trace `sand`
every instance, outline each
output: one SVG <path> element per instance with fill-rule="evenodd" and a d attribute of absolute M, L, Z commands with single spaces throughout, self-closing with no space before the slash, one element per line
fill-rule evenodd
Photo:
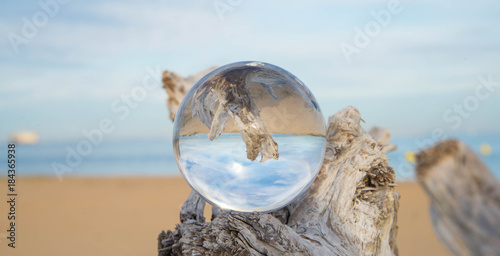
<path fill-rule="evenodd" d="M 70 255 L 74 256 L 85 255 L 132 255 L 157 255 L 157 234 L 163 229 L 173 229 L 178 221 L 179 209 L 191 190 L 182 178 L 64 178 L 61 183 L 57 179 L 47 178 L 20 178 L 18 182 L 17 223 L 17 237 L 15 250 L 7 246 L 6 233 L 7 228 L 6 179 L 0 179 L 0 185 L 3 199 L 0 205 L 0 255 L 48 255 L 55 256 Z M 430 223 L 427 197 L 416 183 L 400 183 L 397 188 L 401 195 L 398 223 L 399 227 L 398 244 L 401 255 L 449 255 L 437 238 Z"/>

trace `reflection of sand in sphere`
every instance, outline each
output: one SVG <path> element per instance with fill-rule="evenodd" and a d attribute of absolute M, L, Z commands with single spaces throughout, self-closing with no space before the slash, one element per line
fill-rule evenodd
<path fill-rule="evenodd" d="M 317 135 L 322 135 L 325 131 L 324 123 L 322 121 L 322 114 L 315 109 L 311 108 L 309 104 L 293 89 L 287 85 L 283 85 L 282 88 L 276 86 L 272 88 L 278 98 L 277 102 L 273 99 L 271 95 L 266 91 L 264 87 L 256 83 L 252 83 L 250 90 L 262 118 L 269 133 L 288 134 Z M 209 133 L 209 129 L 199 120 L 197 116 L 193 117 L 186 114 L 183 118 L 180 131 L 180 136 L 191 135 L 199 133 Z M 225 127 L 223 133 L 238 133 L 239 131 L 231 118 L 230 118 Z M 191 113 L 192 103 L 187 104 L 185 113 Z"/>

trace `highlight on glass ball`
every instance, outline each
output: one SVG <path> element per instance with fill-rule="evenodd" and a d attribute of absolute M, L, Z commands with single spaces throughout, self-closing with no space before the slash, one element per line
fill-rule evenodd
<path fill-rule="evenodd" d="M 244 212 L 268 212 L 279 209 L 287 205 L 308 188 L 321 168 L 324 156 L 326 140 L 325 136 L 326 130 L 324 118 L 316 100 L 307 87 L 296 77 L 287 71 L 274 65 L 260 62 L 239 62 L 220 67 L 207 74 L 194 85 L 185 96 L 175 118 L 173 143 L 177 164 L 187 183 L 208 202 L 221 208 Z"/>

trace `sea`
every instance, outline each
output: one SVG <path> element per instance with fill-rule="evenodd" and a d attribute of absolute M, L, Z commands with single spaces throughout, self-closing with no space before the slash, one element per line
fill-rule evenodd
<path fill-rule="evenodd" d="M 63 178 L 70 177 L 138 177 L 145 176 L 158 177 L 181 176 L 173 152 L 172 141 L 165 139 L 150 139 L 146 140 L 134 140 L 104 141 L 96 145 L 86 143 L 82 144 L 78 141 L 54 142 L 43 142 L 33 145 L 26 145 L 16 144 L 16 175 L 21 176 L 43 176 Z M 432 142 L 429 136 L 410 137 L 396 136 L 390 141 L 399 147 L 396 151 L 388 153 L 390 160 L 389 164 L 395 169 L 397 180 L 415 180 L 414 163 L 408 161 L 407 156 L 429 146 Z M 460 135 L 453 137 L 466 143 L 484 162 L 496 178 L 500 180 L 500 134 L 475 135 Z M 4 164 L 2 177 L 7 175 L 7 163 L 8 151 L 7 142 L 3 142 L 3 151 L 0 155 Z M 487 144 L 491 150 L 491 154 L 482 154 L 480 148 Z"/>
<path fill-rule="evenodd" d="M 397 179 L 401 181 L 406 180 L 415 180 L 415 164 L 412 159 L 408 159 L 408 155 L 416 154 L 421 150 L 425 149 L 436 143 L 436 142 L 432 140 L 432 135 L 427 136 L 397 137 L 391 138 L 391 143 L 397 146 L 397 150 L 388 153 L 387 156 L 390 158 L 389 165 L 393 167 L 396 173 Z M 500 179 L 500 134 L 484 134 L 475 136 L 465 135 L 450 136 L 446 139 L 456 139 L 463 142 L 476 153 L 489 169 L 496 179 Z M 485 152 L 484 147 L 489 148 L 489 152 Z M 480 150 L 483 146 L 483 151 Z"/>

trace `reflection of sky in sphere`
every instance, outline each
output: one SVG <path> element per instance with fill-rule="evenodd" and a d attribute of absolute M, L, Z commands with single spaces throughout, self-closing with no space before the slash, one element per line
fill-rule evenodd
<path fill-rule="evenodd" d="M 240 134 L 224 134 L 214 141 L 210 141 L 205 134 L 180 137 L 179 142 L 180 151 L 179 166 L 188 183 L 205 198 L 220 207 L 243 211 L 270 211 L 284 206 L 290 202 L 311 183 L 321 166 L 324 153 L 325 141 L 324 137 L 300 135 L 272 135 L 278 144 L 279 160 L 272 159 L 264 162 L 250 161 L 246 156 L 246 148 Z"/>

